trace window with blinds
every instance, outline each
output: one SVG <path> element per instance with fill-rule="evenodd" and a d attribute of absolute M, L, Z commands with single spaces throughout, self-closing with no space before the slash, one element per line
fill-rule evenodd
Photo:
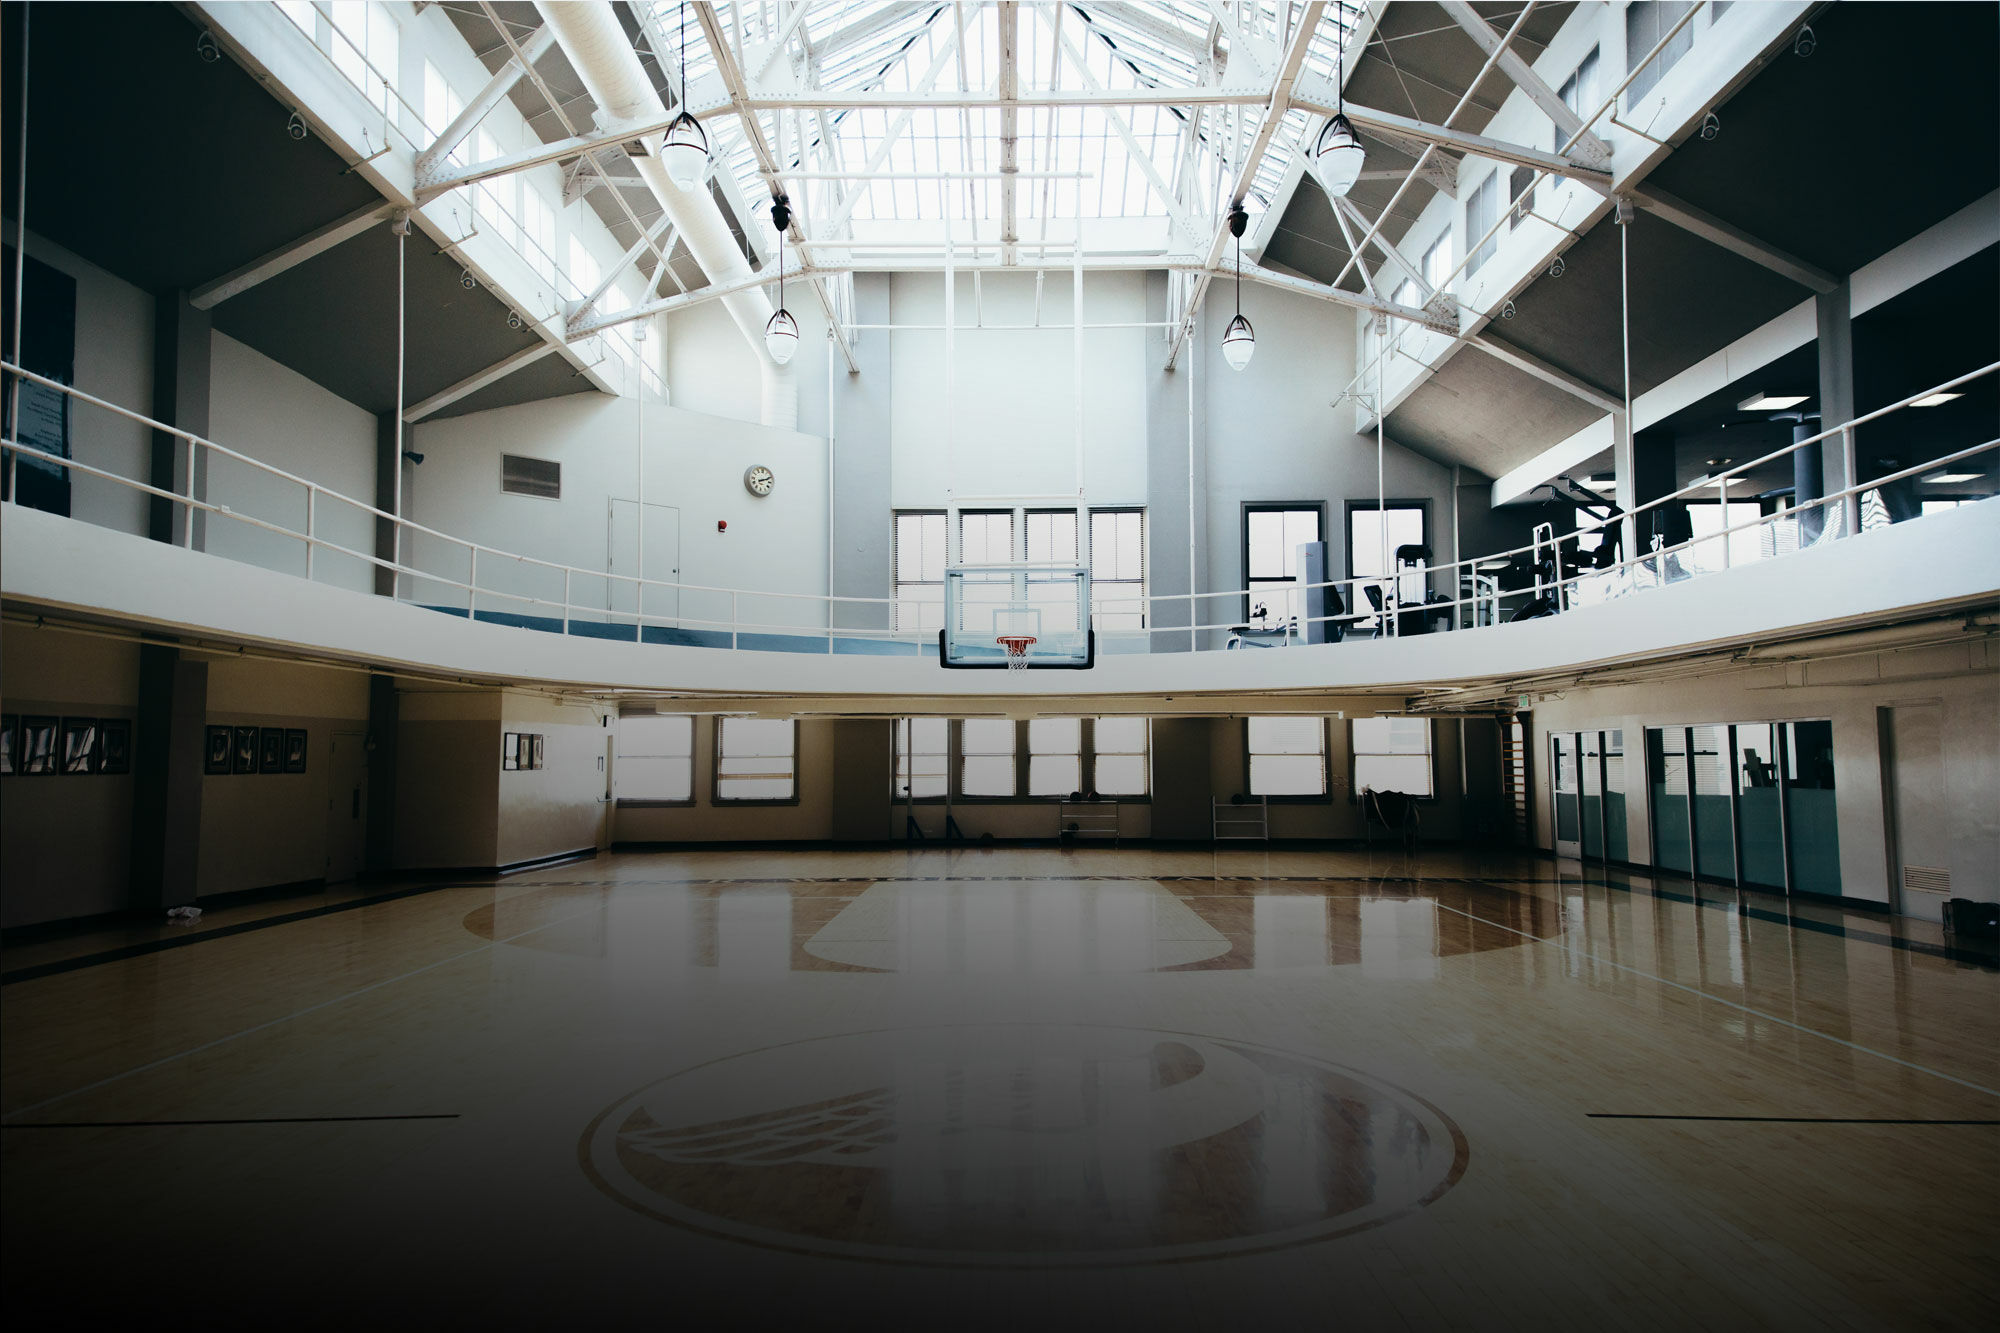
<path fill-rule="evenodd" d="M 1432 756 L 1432 721 L 1426 718 L 1385 717 L 1356 719 L 1351 723 L 1352 785 L 1356 792 L 1366 789 L 1425 797 L 1435 795 Z"/>
<path fill-rule="evenodd" d="M 1257 796 L 1323 796 L 1327 793 L 1326 734 L 1323 717 L 1251 717 L 1246 720 L 1249 794 Z"/>
<path fill-rule="evenodd" d="M 723 717 L 717 723 L 715 802 L 788 802 L 796 798 L 796 724 L 795 720 Z"/>
<path fill-rule="evenodd" d="M 693 798 L 693 718 L 685 715 L 629 715 L 618 719 L 614 790 L 615 798 L 621 802 L 648 803 L 687 803 Z"/>
<path fill-rule="evenodd" d="M 1097 629 L 1110 631 L 1143 629 L 1146 624 L 1144 511 L 1137 509 L 1096 509 L 1090 513 L 1090 564 L 1092 579 L 1092 612 Z"/>
<path fill-rule="evenodd" d="M 1014 722 L 1006 719 L 968 719 L 961 723 L 960 746 L 960 794 L 970 797 L 1008 797 L 1016 794 L 1016 743 Z"/>
<path fill-rule="evenodd" d="M 943 582 L 947 559 L 947 515 L 941 511 L 906 511 L 895 513 L 894 517 L 895 625 L 896 630 L 940 630 L 943 626 Z"/>
<path fill-rule="evenodd" d="M 1028 723 L 1029 777 L 1029 796 L 1062 797 L 1083 790 L 1082 772 L 1083 762 L 1082 721 L 1078 718 L 1036 718 Z"/>
<path fill-rule="evenodd" d="M 1136 717 L 1100 717 L 1095 719 L 1092 729 L 1092 768 L 1091 787 L 1102 796 L 1146 796 L 1149 791 L 1149 719 Z"/>
<path fill-rule="evenodd" d="M 896 744 L 897 768 L 893 795 L 897 800 L 939 797 L 945 795 L 948 778 L 949 721 L 941 718 L 909 718 L 896 721 Z"/>

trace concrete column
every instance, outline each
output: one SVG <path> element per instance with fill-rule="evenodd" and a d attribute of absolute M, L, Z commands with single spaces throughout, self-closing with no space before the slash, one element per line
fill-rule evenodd
<path fill-rule="evenodd" d="M 1852 420 L 1855 415 L 1855 383 L 1850 282 L 1844 278 L 1834 291 L 1816 296 L 1819 378 L 1820 430 L 1830 430 Z M 1820 451 L 1824 485 L 1818 496 L 1837 491 L 1852 483 L 1837 438 Z M 1851 518 L 1858 510 L 1858 504 L 1851 503 L 1844 507 Z"/>
<path fill-rule="evenodd" d="M 396 413 L 378 413 L 375 500 L 376 508 L 389 514 L 398 514 L 397 470 L 402 466 L 398 448 Z M 375 523 L 375 553 L 378 559 L 387 561 L 395 558 L 394 523 L 379 517 Z M 397 576 L 388 568 L 378 564 L 375 568 L 375 592 L 380 596 L 395 597 Z"/>
<path fill-rule="evenodd" d="M 1147 523 L 1152 562 L 1147 571 L 1149 592 L 1156 597 L 1184 596 L 1206 590 L 1200 572 L 1208 568 L 1207 511 L 1201 480 L 1206 474 L 1205 383 L 1202 377 L 1207 355 L 1199 335 L 1184 348 L 1175 372 L 1164 371 L 1167 340 L 1150 336 L 1145 341 L 1147 456 Z M 1188 601 L 1154 602 L 1150 620 L 1153 651 L 1185 651 L 1189 646 L 1187 625 L 1221 617 L 1220 607 L 1212 603 L 1196 604 L 1196 620 L 1190 620 Z M 1147 319 L 1168 319 L 1166 274 L 1157 272 L 1146 278 Z M 1194 525 L 1189 532 L 1190 449 L 1194 482 Z M 1188 551 L 1193 550 L 1197 584 L 1191 589 Z M 1190 405 L 1190 381 L 1195 389 Z"/>
<path fill-rule="evenodd" d="M 1677 487 L 1675 441 L 1671 431 L 1661 427 L 1652 427 L 1636 432 L 1633 442 L 1632 474 L 1634 504 L 1643 504 L 1672 493 Z M 1684 503 L 1669 503 L 1647 511 L 1638 524 L 1636 555 L 1652 549 L 1652 538 L 1657 534 L 1664 545 L 1671 546 L 1690 539 L 1692 530 Z M 1624 502 L 1623 480 L 1621 475 L 1619 499 Z"/>
<path fill-rule="evenodd" d="M 832 560 L 830 587 L 836 596 L 883 598 L 893 595 L 891 389 L 892 385 L 890 332 L 872 330 L 856 333 L 853 345 L 860 372 L 846 373 L 837 349 L 829 344 L 825 353 L 836 363 L 829 415 L 839 424 L 833 455 Z M 856 323 L 890 323 L 890 274 L 856 275 L 854 279 Z M 836 627 L 886 629 L 892 624 L 882 608 L 850 603 L 835 605 L 831 616 Z"/>
<path fill-rule="evenodd" d="M 157 420 L 204 437 L 209 437 L 212 352 L 212 325 L 209 314 L 190 305 L 183 291 L 155 292 L 154 380 L 152 416 Z M 184 494 L 187 445 L 175 436 L 158 430 L 152 432 L 149 484 L 158 488 Z M 189 514 L 185 508 L 161 497 L 150 497 L 148 535 L 154 540 L 178 544 L 182 539 Z M 195 464 L 194 495 L 205 497 L 207 461 L 205 454 Z M 205 516 L 195 515 L 194 548 L 204 548 Z"/>
<path fill-rule="evenodd" d="M 399 718 L 399 697 L 393 675 L 373 674 L 369 683 L 369 716 L 365 745 L 368 776 L 368 799 L 365 868 L 372 872 L 386 871 L 394 867 Z"/>
<path fill-rule="evenodd" d="M 1613 440 L 1614 501 L 1621 512 L 1617 534 L 1622 558 L 1628 559 L 1642 553 L 1638 525 L 1632 511 L 1639 502 L 1634 460 L 1635 443 L 1629 431 L 1629 416 L 1621 411 L 1612 414 Z"/>
<path fill-rule="evenodd" d="M 178 648 L 146 644 L 140 648 L 140 673 L 135 731 L 131 861 L 131 904 L 140 909 L 161 909 L 194 903 L 197 891 L 206 710 L 206 663 L 186 660 Z"/>

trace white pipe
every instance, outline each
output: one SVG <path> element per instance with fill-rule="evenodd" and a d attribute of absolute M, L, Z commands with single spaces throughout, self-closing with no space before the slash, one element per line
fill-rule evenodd
<path fill-rule="evenodd" d="M 667 112 L 609 2 L 567 3 L 538 0 L 536 6 L 606 121 L 659 122 Z M 745 281 L 755 277 L 720 209 L 705 186 L 685 192 L 674 185 L 656 154 L 634 157 L 633 164 L 675 226 L 683 244 L 714 285 Z M 763 378 L 763 423 L 794 430 L 798 420 L 796 378 L 771 360 L 763 341 L 764 328 L 775 309 L 762 289 L 753 287 L 719 298 L 751 346 Z M 661 136 L 648 140 L 657 151 Z"/>

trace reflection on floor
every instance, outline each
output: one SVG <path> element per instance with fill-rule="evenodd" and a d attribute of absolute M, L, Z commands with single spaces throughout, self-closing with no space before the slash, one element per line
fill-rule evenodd
<path fill-rule="evenodd" d="M 899 851 L 630 854 L 420 892 L 379 884 L 324 901 L 231 908 L 189 933 L 133 928 L 6 949 L 0 1016 L 7 1310 L 129 1317 L 142 1310 L 325 1322 L 572 1323 L 625 1307 L 663 1319 L 1196 1324 L 1767 1326 L 1978 1325 L 2000 1297 L 2000 967 L 1889 919 L 1506 855 L 984 848 Z"/>

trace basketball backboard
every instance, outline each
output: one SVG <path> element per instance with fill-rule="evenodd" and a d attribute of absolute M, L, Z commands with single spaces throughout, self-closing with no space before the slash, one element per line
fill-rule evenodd
<path fill-rule="evenodd" d="M 947 668 L 1006 668 L 1009 659 L 1005 639 L 1025 649 L 1028 668 L 1086 669 L 1094 665 L 1095 637 L 1089 626 L 1090 576 L 1088 568 L 1071 564 L 1007 563 L 947 567 L 944 588 L 945 627 L 940 633 L 940 663 Z"/>

